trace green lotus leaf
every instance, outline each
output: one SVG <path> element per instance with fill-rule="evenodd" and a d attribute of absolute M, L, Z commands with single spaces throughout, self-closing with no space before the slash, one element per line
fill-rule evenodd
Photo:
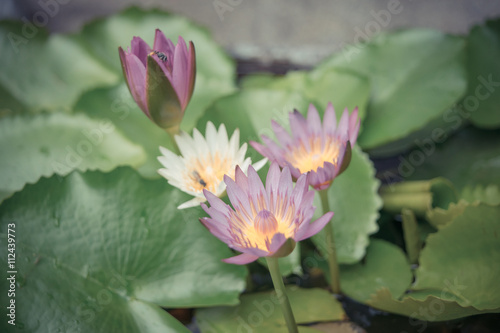
<path fill-rule="evenodd" d="M 369 242 L 369 235 L 378 230 L 377 220 L 382 203 L 381 197 L 377 194 L 380 181 L 375 176 L 375 171 L 372 164 L 367 155 L 356 146 L 352 151 L 351 162 L 347 170 L 334 180 L 332 185 L 328 190 L 330 208 L 334 213 L 332 220 L 325 228 L 333 227 L 338 259 L 339 263 L 350 264 L 358 262 L 364 255 Z M 314 242 L 324 254 L 326 246 L 326 238 L 324 230 L 312 238 Z M 319 200 L 319 195 L 316 195 L 315 202 L 316 207 L 315 218 L 322 215 L 321 204 Z"/>
<path fill-rule="evenodd" d="M 464 39 L 448 35 L 437 31 L 420 29 L 413 29 L 381 34 L 368 43 L 349 46 L 320 65 L 317 70 L 324 70 L 332 68 L 348 70 L 365 76 L 371 79 L 372 94 L 366 117 L 363 123 L 363 131 L 360 136 L 358 142 L 363 149 L 378 148 L 401 139 L 424 128 L 430 122 L 444 116 L 444 112 L 453 106 L 465 92 L 467 84 L 464 62 Z M 392 153 L 402 152 L 416 143 L 402 141 L 398 146 L 390 148 Z"/>
<path fill-rule="evenodd" d="M 197 219 L 205 214 L 200 207 L 177 211 L 176 206 L 187 199 L 187 195 L 173 188 L 164 180 L 144 180 L 133 169 L 123 167 L 108 173 L 97 172 L 73 173 L 62 179 L 58 177 L 44 178 L 5 201 L 0 207 L 0 246 L 7 250 L 7 234 L 15 230 L 15 245 L 16 261 L 11 270 L 16 270 L 16 327 L 22 326 L 24 332 L 36 332 L 42 330 L 50 332 L 190 332 L 162 308 L 186 308 L 237 304 L 239 294 L 245 286 L 246 269 L 242 266 L 226 264 L 220 260 L 233 255 L 227 246 L 212 235 Z M 0 331 L 10 331 L 6 320 L 1 320 Z M 2 290 L 8 290 L 8 281 L 4 278 L 0 283 Z M 6 292 L 0 296 L 3 305 L 9 302 Z M 7 267 L 7 255 L 0 259 L 1 267 Z"/>
<path fill-rule="evenodd" d="M 61 176 L 67 175 L 73 170 L 96 170 L 109 171 L 121 165 L 128 165 L 137 167 L 145 161 L 145 153 L 141 147 L 133 143 L 121 134 L 108 119 L 90 119 L 84 115 L 73 116 L 60 113 L 52 114 L 42 114 L 31 116 L 5 117 L 0 119 L 0 155 L 5 157 L 0 160 L 0 202 L 14 192 L 22 189 L 26 183 L 35 183 L 41 176 L 48 177 L 54 174 Z"/>
<path fill-rule="evenodd" d="M 416 281 L 411 290 L 427 292 L 445 291 L 454 295 L 457 303 L 464 307 L 471 306 L 480 310 L 500 310 L 500 287 L 497 279 L 500 274 L 500 267 L 494 263 L 500 262 L 500 207 L 486 204 L 479 204 L 468 206 L 450 222 L 428 237 L 426 244 L 420 255 L 420 265 L 416 271 Z"/>
<path fill-rule="evenodd" d="M 500 57 L 500 19 L 487 21 L 484 25 L 475 26 L 471 31 L 467 40 L 467 58 L 468 80 L 469 84 L 467 94 L 462 103 L 462 112 L 465 118 L 469 118 L 474 125 L 484 128 L 498 128 L 500 125 L 500 114 L 499 110 L 500 100 L 500 64 L 498 60 Z"/>
<path fill-rule="evenodd" d="M 231 333 L 243 331 L 265 333 L 284 333 L 288 332 L 275 291 L 248 294 L 242 295 L 240 305 L 233 307 L 217 307 L 198 310 L 196 315 L 199 326 L 202 333 L 216 332 L 221 333 Z M 299 325 L 316 322 L 344 320 L 346 316 L 340 303 L 330 294 L 325 290 L 316 288 L 312 289 L 303 289 L 293 286 L 286 289 L 296 321 L 299 326 L 299 332 L 306 333 L 320 331 Z"/>

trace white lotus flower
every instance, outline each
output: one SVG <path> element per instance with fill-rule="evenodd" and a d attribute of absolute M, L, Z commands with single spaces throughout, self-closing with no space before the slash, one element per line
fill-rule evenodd
<path fill-rule="evenodd" d="M 212 122 L 207 122 L 205 139 L 197 129 L 193 129 L 193 138 L 183 131 L 174 137 L 176 141 L 182 156 L 177 155 L 164 147 L 159 147 L 162 155 L 157 158 L 164 167 L 157 172 L 169 181 L 168 183 L 193 196 L 194 198 L 180 205 L 177 209 L 183 209 L 196 206 L 206 201 L 203 191 L 205 189 L 220 197 L 225 193 L 226 187 L 224 180 L 224 174 L 234 179 L 236 166 L 238 166 L 246 173 L 251 161 L 250 157 L 246 158 L 247 144 L 239 145 L 239 132 L 237 128 L 229 140 L 225 126 L 221 124 L 218 131 Z M 266 158 L 252 165 L 255 170 L 261 169 L 267 162 Z"/>

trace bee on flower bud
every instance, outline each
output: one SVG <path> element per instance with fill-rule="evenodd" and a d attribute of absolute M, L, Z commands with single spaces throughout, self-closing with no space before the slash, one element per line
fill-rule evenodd
<path fill-rule="evenodd" d="M 167 62 L 167 55 L 165 53 L 157 51 L 153 51 L 149 53 L 149 56 L 157 55 L 157 57 L 161 60 L 165 62 L 166 60 Z"/>

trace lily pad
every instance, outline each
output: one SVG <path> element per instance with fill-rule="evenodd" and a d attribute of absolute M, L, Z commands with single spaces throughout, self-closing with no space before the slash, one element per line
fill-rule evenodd
<path fill-rule="evenodd" d="M 363 130 L 357 142 L 365 149 L 373 149 L 403 138 L 425 127 L 427 123 L 439 117 L 465 94 L 467 82 L 464 64 L 464 39 L 448 35 L 437 31 L 420 29 L 393 32 L 379 35 L 367 44 L 354 45 L 326 60 L 318 69 L 340 68 L 359 73 L 370 78 L 372 85 L 372 94 L 367 115 L 363 123 Z M 409 148 L 404 144 L 399 151 Z"/>
<path fill-rule="evenodd" d="M 451 298 L 445 299 L 439 296 L 445 294 L 442 292 L 435 295 L 426 293 L 413 293 L 399 300 L 392 297 L 391 292 L 386 288 L 382 288 L 366 303 L 375 308 L 385 311 L 410 317 L 409 319 L 412 326 L 419 327 L 424 331 L 427 326 L 427 322 L 451 320 L 478 314 L 496 312 L 487 310 L 479 310 L 471 306 L 465 307 L 460 305 Z"/>
<path fill-rule="evenodd" d="M 197 128 L 204 133 L 207 121 L 211 121 L 217 126 L 224 123 L 229 133 L 232 133 L 238 127 L 240 131 L 240 142 L 252 140 L 260 141 L 260 135 L 266 135 L 272 138 L 275 137 L 271 127 L 271 120 L 273 119 L 284 125 L 288 124 L 288 114 L 295 109 L 305 112 L 310 102 L 298 93 L 282 90 L 249 89 L 239 91 L 231 95 L 222 98 L 218 100 L 207 110 L 202 118 L 198 121 Z M 262 157 L 252 149 L 248 151 L 254 152 L 253 161 Z"/>
<path fill-rule="evenodd" d="M 254 88 L 263 89 L 284 90 L 302 95 L 316 105 L 322 115 L 329 101 L 332 103 L 337 112 L 337 117 L 340 118 L 342 112 L 346 107 L 351 111 L 356 107 L 358 107 L 360 119 L 364 119 L 366 112 L 366 108 L 370 94 L 370 84 L 367 78 L 357 74 L 333 68 L 334 69 L 314 70 L 309 72 L 303 71 L 296 71 L 290 72 L 281 77 L 271 77 L 267 75 L 251 75 L 244 78 L 242 84 L 244 89 Z"/>
<path fill-rule="evenodd" d="M 119 78 L 119 73 L 111 70 L 90 54 L 85 47 L 70 37 L 57 34 L 49 36 L 45 30 L 28 23 L 5 21 L 0 23 L 0 60 L 2 67 L 0 74 L 0 97 L 3 101 L 7 97 L 15 111 L 28 110 L 34 112 L 38 112 L 42 110 L 69 110 L 83 92 L 89 89 L 100 86 L 108 86 L 117 82 Z"/>
<path fill-rule="evenodd" d="M 410 179 L 417 180 L 424 180 L 436 177 L 445 177 L 451 181 L 460 192 L 464 186 L 486 185 L 493 184 L 500 185 L 500 144 L 500 131 L 485 131 L 469 127 L 460 131 L 441 144 L 436 146 L 432 153 L 427 155 L 416 164 L 411 161 L 418 162 L 409 156 L 405 156 L 404 159 L 411 164 L 406 176 Z"/>
<path fill-rule="evenodd" d="M 231 256 L 231 251 L 204 228 L 197 219 L 204 214 L 200 207 L 180 212 L 175 207 L 187 197 L 162 180 L 151 181 L 143 179 L 131 168 L 119 168 L 109 173 L 89 172 L 82 174 L 75 172 L 61 180 L 57 177 L 41 179 L 37 184 L 28 186 L 3 203 L 0 210 L 1 246 L 6 249 L 8 229 L 14 229 L 16 237 L 16 260 L 15 265 L 17 286 L 16 293 L 16 325 L 22 325 L 26 332 L 35 332 L 41 329 L 52 332 L 190 332 L 160 307 L 197 307 L 238 304 L 238 294 L 245 288 L 246 268 L 224 263 L 220 260 Z M 7 279 L 0 281 L 1 290 L 7 290 Z M 7 304 L 7 292 L 0 296 L 2 304 Z M 2 267 L 7 267 L 6 257 L 1 257 Z M 1 324 L 4 332 L 7 324 L 4 319 Z"/>
<path fill-rule="evenodd" d="M 111 121 L 131 141 L 141 146 L 145 151 L 147 156 L 145 162 L 139 166 L 138 170 L 144 177 L 151 178 L 159 178 L 157 171 L 161 166 L 157 159 L 160 154 L 159 146 L 163 146 L 171 150 L 175 149 L 167 132 L 153 124 L 148 117 L 145 116 L 135 103 L 124 83 L 119 86 L 113 88 L 99 89 L 84 94 L 75 106 L 75 110 L 86 114 L 93 118 L 98 118 L 105 117 Z"/>
<path fill-rule="evenodd" d="M 375 171 L 372 164 L 367 155 L 356 146 L 352 149 L 352 157 L 350 165 L 344 173 L 334 180 L 333 184 L 328 190 L 328 195 L 330 207 L 334 213 L 332 220 L 325 228 L 333 227 L 338 259 L 338 263 L 351 264 L 358 262 L 364 255 L 369 242 L 369 235 L 376 232 L 378 228 L 376 221 L 379 215 L 378 211 L 382 205 L 382 201 L 377 192 L 380 184 L 379 180 L 375 178 Z M 312 238 L 314 242 L 324 254 L 326 246 L 326 234 L 322 231 Z M 316 209 L 315 218 L 323 215 L 318 195 L 316 195 L 315 202 Z"/>
<path fill-rule="evenodd" d="M 5 157 L 0 160 L 0 202 L 14 192 L 21 190 L 26 183 L 35 183 L 42 176 L 48 177 L 55 174 L 63 176 L 76 169 L 81 171 L 98 169 L 104 171 L 109 171 L 121 165 L 128 165 L 137 167 L 145 161 L 145 153 L 141 147 L 131 142 L 120 133 L 116 129 L 110 121 L 106 119 L 92 120 L 83 115 L 72 116 L 60 113 L 42 114 L 29 117 L 5 117 L 0 120 L 0 155 Z"/>
<path fill-rule="evenodd" d="M 470 116 L 470 120 L 474 125 L 484 128 L 496 128 L 500 127 L 500 113 L 499 109 L 500 101 L 500 64 L 498 60 L 500 57 L 500 18 L 486 22 L 486 24 L 474 27 L 471 31 L 467 41 L 467 61 L 469 85 L 467 94 L 462 104 L 465 115 Z"/>
<path fill-rule="evenodd" d="M 482 202 L 487 203 L 493 205 L 500 205 L 500 189 L 498 185 L 491 184 L 486 186 L 478 185 L 474 187 L 468 186 L 463 189 L 461 196 L 463 199 L 470 203 Z"/>
<path fill-rule="evenodd" d="M 400 248 L 386 241 L 375 239 L 371 239 L 370 244 L 367 249 L 367 253 L 365 258 L 362 263 L 358 263 L 354 265 L 342 265 L 340 268 L 341 287 L 343 292 L 350 297 L 360 302 L 365 302 L 380 289 L 385 287 L 389 289 L 392 294 L 398 297 L 402 295 L 409 287 L 412 281 L 413 276 L 408 262 L 405 255 Z M 328 280 L 329 278 L 328 273 L 326 269 Z"/>
<path fill-rule="evenodd" d="M 416 291 L 427 291 L 445 290 L 456 296 L 456 301 L 464 307 L 472 306 L 480 310 L 489 310 L 496 309 L 500 313 L 500 286 L 497 279 L 500 274 L 500 267 L 494 263 L 500 262 L 500 207 L 483 204 L 467 206 L 463 212 L 436 233 L 429 236 L 420 257 L 420 265 L 416 271 L 416 282 L 412 289 Z M 449 286 L 453 284 L 454 288 Z"/>
<path fill-rule="evenodd" d="M 427 219 L 432 226 L 438 229 L 446 225 L 458 216 L 462 214 L 467 206 L 469 205 L 467 201 L 461 200 L 456 203 L 450 203 L 449 208 L 445 209 L 438 207 L 431 210 L 427 211 L 426 216 Z"/>
<path fill-rule="evenodd" d="M 222 333 L 246 332 L 273 333 L 288 332 L 281 310 L 276 293 L 273 291 L 241 295 L 241 304 L 236 307 L 218 307 L 197 310 L 197 321 L 202 333 L 216 332 Z M 325 290 L 316 288 L 312 289 L 301 289 L 297 287 L 288 287 L 287 292 L 296 321 L 299 326 L 299 332 L 320 332 L 300 325 L 315 322 L 344 320 L 346 316 L 340 303 L 330 294 Z"/>
<path fill-rule="evenodd" d="M 185 112 L 185 116 L 181 125 L 182 129 L 189 131 L 193 128 L 197 120 L 211 103 L 219 97 L 234 91 L 235 69 L 234 63 L 214 41 L 207 30 L 182 17 L 173 15 L 157 10 L 145 10 L 133 7 L 114 16 L 95 21 L 85 26 L 80 34 L 75 37 L 89 49 L 91 53 L 111 70 L 120 75 L 120 81 L 124 82 L 122 71 L 118 55 L 118 46 L 129 47 L 133 36 L 140 36 L 152 47 L 155 29 L 159 28 L 165 35 L 176 43 L 179 35 L 187 41 L 193 41 L 196 51 L 196 62 L 197 68 L 195 88 L 192 98 Z"/>

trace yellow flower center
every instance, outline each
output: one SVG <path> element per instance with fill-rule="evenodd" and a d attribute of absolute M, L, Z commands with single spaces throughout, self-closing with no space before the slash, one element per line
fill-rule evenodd
<path fill-rule="evenodd" d="M 284 234 L 286 238 L 291 238 L 295 233 L 297 225 L 294 222 L 297 217 L 295 214 L 295 206 L 282 198 L 273 198 L 273 193 L 270 198 L 271 206 L 266 208 L 264 198 L 260 197 L 255 202 L 250 199 L 251 212 L 247 212 L 242 209 L 236 211 L 232 219 L 233 221 L 232 230 L 236 240 L 241 246 L 258 248 L 265 251 L 269 251 L 268 246 L 271 242 L 274 235 L 278 233 Z M 249 220 L 253 221 L 253 223 L 245 222 Z"/>
<path fill-rule="evenodd" d="M 305 173 L 311 171 L 317 171 L 318 168 L 323 167 L 325 161 L 336 165 L 338 161 L 340 148 L 338 139 L 331 137 L 322 138 L 318 136 L 309 138 L 309 148 L 302 141 L 298 144 L 290 147 L 285 157 L 290 163 L 302 173 Z"/>
<path fill-rule="evenodd" d="M 219 153 L 216 153 L 214 157 L 210 154 L 202 158 L 194 158 L 188 163 L 186 163 L 187 167 L 186 173 L 184 174 L 184 178 L 187 189 L 196 192 L 202 192 L 204 188 L 215 194 L 218 186 L 223 180 L 224 175 L 228 175 L 233 178 L 235 170 L 231 168 L 232 162 L 228 157 L 221 158 Z"/>

